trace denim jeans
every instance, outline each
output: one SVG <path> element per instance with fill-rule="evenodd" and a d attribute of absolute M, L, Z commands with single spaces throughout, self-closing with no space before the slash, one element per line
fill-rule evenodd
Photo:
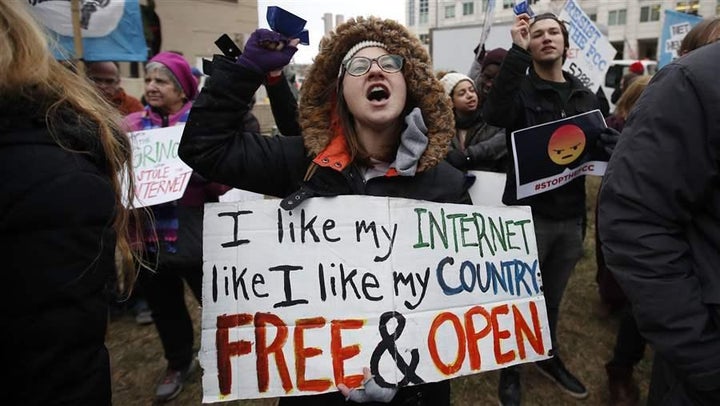
<path fill-rule="evenodd" d="M 565 289 L 572 271 L 583 254 L 583 217 L 559 220 L 535 216 L 533 218 L 538 249 L 539 264 L 542 277 L 543 289 L 546 305 L 551 336 L 554 352 L 558 349 L 556 333 L 559 315 L 559 309 Z"/>

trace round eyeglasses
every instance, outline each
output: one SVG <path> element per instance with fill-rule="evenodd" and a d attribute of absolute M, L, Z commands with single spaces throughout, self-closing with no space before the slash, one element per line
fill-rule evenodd
<path fill-rule="evenodd" d="M 386 54 L 375 58 L 369 58 L 361 56 L 356 56 L 347 61 L 344 66 L 347 73 L 353 76 L 361 76 L 367 73 L 370 69 L 373 62 L 376 62 L 380 69 L 387 73 L 394 73 L 398 72 L 402 69 L 404 61 L 402 56 L 394 54 Z"/>

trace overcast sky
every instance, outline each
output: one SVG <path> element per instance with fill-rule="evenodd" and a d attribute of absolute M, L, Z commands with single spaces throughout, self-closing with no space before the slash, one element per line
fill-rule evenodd
<path fill-rule="evenodd" d="M 296 63 L 311 63 L 317 52 L 319 42 L 324 32 L 323 14 L 328 13 L 335 15 L 342 14 L 346 20 L 351 17 L 372 15 L 385 18 L 398 20 L 401 24 L 405 24 L 405 0 L 258 0 L 258 20 L 261 28 L 267 28 L 266 12 L 268 6 L 278 6 L 306 20 L 306 27 L 309 31 L 310 45 L 299 45 L 299 49 L 294 58 Z"/>

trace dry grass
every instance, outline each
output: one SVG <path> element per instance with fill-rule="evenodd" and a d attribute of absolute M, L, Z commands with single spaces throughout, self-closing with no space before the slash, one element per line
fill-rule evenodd
<path fill-rule="evenodd" d="M 590 393 L 589 398 L 583 401 L 574 400 L 559 390 L 531 365 L 524 365 L 522 371 L 523 405 L 606 405 L 608 399 L 604 364 L 611 356 L 617 325 L 617 319 L 601 319 L 595 310 L 599 302 L 595 280 L 594 239 L 594 205 L 599 179 L 591 176 L 588 180 L 588 206 L 589 222 L 585 244 L 585 255 L 576 268 L 567 288 L 562 308 L 559 329 L 563 359 L 567 365 L 586 385 Z M 133 320 L 125 319 L 111 323 L 108 339 L 113 368 L 113 399 L 116 406 L 134 405 L 152 405 L 155 384 L 164 370 L 165 365 L 159 340 L 153 326 L 142 327 L 135 325 Z M 454 406 L 475 405 L 497 405 L 497 387 L 498 373 L 494 371 L 452 380 L 453 402 Z M 167 404 L 174 406 L 200 405 L 202 397 L 200 377 L 197 373 L 177 399 Z M 637 369 L 635 375 L 640 384 L 642 393 L 647 393 L 652 355 L 648 353 Z M 275 400 L 227 401 L 226 405 L 261 406 L 275 406 Z M 199 331 L 198 318 L 200 311 L 196 303 L 188 296 L 193 309 L 196 322 L 196 331 Z"/>

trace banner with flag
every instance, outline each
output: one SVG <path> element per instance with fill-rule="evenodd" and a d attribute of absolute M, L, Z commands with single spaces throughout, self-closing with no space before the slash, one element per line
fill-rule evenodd
<path fill-rule="evenodd" d="M 678 52 L 682 41 L 685 36 L 702 18 L 698 16 L 666 9 L 664 12 L 664 22 L 662 30 L 661 37 L 658 48 L 658 69 L 668 64 L 679 57 Z"/>
<path fill-rule="evenodd" d="M 78 0 L 82 41 L 82 55 L 76 55 L 74 43 L 71 1 L 51 1 L 29 0 L 29 6 L 40 22 L 46 26 L 50 35 L 54 54 L 57 59 L 64 60 L 79 57 L 86 61 L 146 61 L 148 53 L 144 35 L 140 8 L 138 0 Z"/>

